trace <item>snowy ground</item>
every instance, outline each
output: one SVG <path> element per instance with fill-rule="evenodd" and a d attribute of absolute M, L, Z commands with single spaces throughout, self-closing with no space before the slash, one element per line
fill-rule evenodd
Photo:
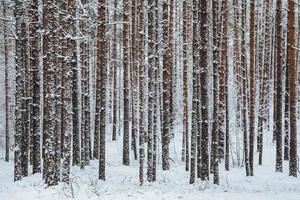
<path fill-rule="evenodd" d="M 24 200 L 28 199 L 33 200 L 37 199 L 41 200 L 82 199 L 120 200 L 133 199 L 142 199 L 149 200 L 155 198 L 155 200 L 164 199 L 172 200 L 177 199 L 184 199 L 191 200 L 198 199 L 219 200 L 223 199 L 234 200 L 238 199 L 255 200 L 300 200 L 300 178 L 293 178 L 288 176 L 288 165 L 285 163 L 283 174 L 274 172 L 274 150 L 271 146 L 265 153 L 264 166 L 259 166 L 255 165 L 255 177 L 246 177 L 244 168 L 232 168 L 228 173 L 223 170 L 223 164 L 220 174 L 220 186 L 215 186 L 209 182 L 203 182 L 199 181 L 193 185 L 188 184 L 189 174 L 184 171 L 184 165 L 181 163 L 173 163 L 171 171 L 165 172 L 158 170 L 158 181 L 154 183 L 147 183 L 143 186 L 139 186 L 138 181 L 138 170 L 136 162 L 132 162 L 132 166 L 126 167 L 121 165 L 120 146 L 116 144 L 109 150 L 107 158 L 107 179 L 105 182 L 97 180 L 98 168 L 98 163 L 93 160 L 90 166 L 83 170 L 76 167 L 72 167 L 72 182 L 71 187 L 62 183 L 55 187 L 47 188 L 43 183 L 41 175 L 32 175 L 19 182 L 13 183 L 13 162 L 7 163 L 0 161 L 0 200 Z"/>

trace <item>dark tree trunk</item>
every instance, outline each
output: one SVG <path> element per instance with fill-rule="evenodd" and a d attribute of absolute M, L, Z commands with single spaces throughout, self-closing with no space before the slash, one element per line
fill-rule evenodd
<path fill-rule="evenodd" d="M 144 63 L 144 36 L 143 32 L 144 28 L 144 16 L 143 5 L 144 1 L 140 1 L 137 5 L 137 10 L 139 13 L 137 28 L 138 36 L 138 51 L 137 53 L 139 70 L 139 104 L 139 109 L 140 113 L 139 120 L 139 179 L 140 185 L 143 185 L 144 181 L 144 170 L 145 148 L 145 123 L 144 118 L 145 120 L 144 95 L 144 78 L 145 74 Z"/>
<path fill-rule="evenodd" d="M 209 31 L 208 24 L 208 4 L 207 0 L 200 0 L 200 6 L 199 10 L 200 10 L 199 16 L 200 24 L 200 61 L 200 70 L 201 68 L 200 77 L 201 99 L 201 108 L 202 122 L 201 145 L 201 157 L 202 161 L 200 178 L 203 180 L 209 180 L 209 154 L 208 150 L 209 142 L 209 115 L 208 110 L 209 110 L 208 87 L 208 49 L 207 51 L 208 45 L 208 34 L 209 36 L 208 29 Z"/>
<path fill-rule="evenodd" d="M 129 4 L 128 0 L 123 0 L 123 23 L 124 21 L 123 28 L 123 56 L 124 76 L 123 74 L 124 82 L 124 86 L 123 84 L 124 92 L 124 123 L 123 144 L 123 164 L 126 165 L 130 165 L 130 135 L 129 136 L 130 129 L 129 124 L 130 126 L 130 111 L 129 107 L 130 89 L 129 77 L 130 69 L 129 71 L 130 65 L 129 60 L 130 56 L 129 43 Z"/>
<path fill-rule="evenodd" d="M 41 70 L 39 62 L 39 58 L 40 42 L 40 36 L 38 32 L 40 27 L 39 26 L 39 10 L 38 12 L 39 4 L 39 0 L 33 0 L 31 6 L 31 17 L 32 23 L 30 31 L 30 34 L 32 38 L 31 45 L 31 57 L 32 81 L 32 117 L 31 115 L 32 123 L 32 142 L 33 146 L 32 153 L 33 151 L 32 159 L 33 169 L 33 173 L 41 173 L 41 162 L 40 141 L 40 131 L 41 133 L 40 124 L 40 118 L 41 120 L 40 113 L 41 115 L 40 108 L 40 82 Z"/>
<path fill-rule="evenodd" d="M 253 176 L 253 171 L 254 171 L 253 167 L 254 147 L 254 141 L 255 131 L 254 133 L 255 127 L 255 112 L 254 108 L 255 100 L 255 64 L 254 60 L 255 46 L 255 2 L 256 1 L 252 0 L 250 2 L 250 67 L 250 86 L 249 90 L 250 104 L 250 112 L 249 114 L 250 118 L 250 122 L 249 127 L 250 125 L 249 144 L 249 158 L 250 176 Z"/>
<path fill-rule="evenodd" d="M 288 1 L 288 24 L 287 28 L 288 32 L 287 36 L 288 52 L 288 57 L 287 61 L 289 70 L 289 78 L 290 100 L 290 151 L 289 174 L 290 176 L 297 177 L 297 140 L 297 84 L 297 76 L 296 55 L 297 57 L 295 46 L 296 48 L 296 35 L 295 10 L 296 4 L 295 6 L 295 1 Z"/>
<path fill-rule="evenodd" d="M 98 41 L 97 45 L 98 49 L 97 54 L 98 52 L 97 59 L 97 67 L 99 72 L 97 77 L 99 81 L 97 87 L 97 91 L 99 94 L 100 99 L 99 99 L 101 107 L 99 111 L 99 123 L 100 121 L 99 130 L 100 128 L 99 135 L 99 180 L 105 180 L 105 140 L 106 118 L 106 91 L 107 69 L 107 55 L 108 45 L 106 35 L 106 26 L 107 4 L 106 0 L 98 0 L 98 23 L 99 21 L 97 37 Z"/>
<path fill-rule="evenodd" d="M 281 20 L 282 4 L 281 0 L 278 0 L 276 4 L 276 23 L 275 21 L 276 29 L 276 40 L 275 44 L 276 50 L 276 67 L 274 68 L 276 73 L 277 79 L 276 83 L 275 81 L 276 87 L 276 104 L 277 106 L 275 115 L 276 115 L 274 123 L 275 123 L 275 129 L 274 129 L 276 137 L 276 172 L 282 172 L 282 114 L 283 116 L 282 107 L 282 58 L 282 51 L 281 53 L 282 45 L 282 39 L 281 30 L 282 32 L 281 24 Z"/>

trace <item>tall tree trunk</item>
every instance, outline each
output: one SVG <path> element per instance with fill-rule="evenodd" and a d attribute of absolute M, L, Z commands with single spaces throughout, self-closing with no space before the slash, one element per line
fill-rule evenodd
<path fill-rule="evenodd" d="M 281 13 L 282 9 L 282 4 L 281 0 L 278 0 L 276 3 L 276 39 L 275 45 L 276 49 L 276 68 L 274 68 L 276 73 L 277 81 L 275 82 L 276 86 L 276 104 L 277 106 L 275 115 L 276 115 L 274 123 L 275 123 L 275 129 L 274 129 L 276 136 L 276 172 L 282 172 L 282 113 L 282 61 L 282 33 L 281 35 L 282 27 L 281 29 L 282 25 L 281 19 L 282 15 Z"/>
<path fill-rule="evenodd" d="M 132 104 L 132 110 L 131 108 L 132 114 L 132 119 L 131 148 L 134 154 L 134 159 L 136 160 L 138 159 L 137 146 L 137 142 L 138 122 L 138 114 L 137 116 L 138 108 L 138 76 L 137 69 L 138 71 L 137 64 L 137 40 L 136 42 L 137 36 L 137 17 L 136 4 L 136 0 L 132 0 L 131 11 L 131 33 L 132 31 L 131 38 L 131 86 L 132 96 L 131 100 Z"/>
<path fill-rule="evenodd" d="M 130 138 L 129 134 L 130 130 L 130 126 L 129 128 L 130 122 L 130 108 L 129 110 L 130 104 L 129 100 L 130 96 L 130 90 L 129 75 L 130 69 L 129 71 L 130 65 L 129 60 L 130 56 L 129 43 L 129 12 L 129 1 L 127 0 L 123 0 L 123 23 L 124 21 L 123 28 L 123 58 L 124 76 L 123 74 L 124 82 L 124 86 L 123 84 L 124 92 L 124 120 L 123 147 L 123 164 L 126 165 L 130 165 L 130 155 L 129 157 L 130 151 L 130 142 L 129 144 Z"/>
<path fill-rule="evenodd" d="M 39 11 L 38 9 L 40 5 L 40 0 L 33 0 L 31 4 L 31 20 L 32 24 L 31 25 L 30 34 L 32 39 L 31 44 L 31 62 L 32 76 L 32 117 L 31 115 L 32 123 L 32 133 L 33 153 L 32 157 L 33 165 L 33 173 L 41 173 L 41 163 L 40 140 L 40 131 L 41 133 L 40 124 L 40 118 L 41 120 L 40 113 L 41 115 L 40 108 L 40 82 L 41 70 L 39 62 L 39 58 L 40 42 L 40 36 L 38 32 L 40 27 L 39 22 Z"/>
<path fill-rule="evenodd" d="M 247 115 L 247 78 L 248 72 L 247 74 L 248 69 L 247 65 L 246 48 L 246 21 L 246 15 L 247 7 L 246 0 L 242 0 L 242 17 L 243 15 L 242 21 L 242 25 L 243 29 L 242 34 L 242 49 L 241 54 L 242 58 L 243 74 L 243 94 L 242 107 L 243 123 L 242 121 L 243 127 L 243 135 L 244 153 L 245 165 L 246 175 L 249 176 L 250 174 L 249 160 L 249 156 L 248 151 L 249 153 L 248 142 L 248 134 Z"/>
<path fill-rule="evenodd" d="M 220 118 L 219 138 L 219 158 L 223 158 L 225 153 L 225 170 L 229 171 L 229 129 L 228 106 L 228 75 L 227 77 L 228 72 L 227 49 L 227 41 L 228 35 L 227 31 L 228 15 L 227 4 L 227 0 L 223 0 L 222 3 L 222 28 L 220 56 L 219 55 L 220 61 L 220 72 L 219 85 L 220 89 L 219 100 L 220 114 L 219 120 Z M 225 145 L 225 150 L 224 148 Z"/>
<path fill-rule="evenodd" d="M 172 113 L 172 62 L 172 43 L 170 40 L 170 35 L 173 30 L 170 30 L 171 23 L 172 18 L 171 17 L 171 13 L 173 13 L 173 0 L 169 4 L 167 0 L 163 0 L 163 39 L 164 43 L 163 66 L 163 115 L 162 146 L 162 166 L 163 170 L 169 170 L 170 166 L 169 159 L 169 148 L 171 129 L 172 117 L 171 113 Z"/>
<path fill-rule="evenodd" d="M 202 126 L 201 143 L 201 153 L 202 163 L 201 180 L 209 180 L 209 155 L 208 151 L 209 141 L 209 112 L 208 114 L 209 109 L 208 88 L 208 73 L 209 75 L 208 66 L 208 38 L 209 34 L 208 21 L 208 4 L 207 0 L 200 0 L 200 12 L 199 16 L 200 24 L 200 61 L 200 65 L 201 73 L 200 71 L 201 103 Z"/>
<path fill-rule="evenodd" d="M 201 127 L 198 127 L 198 118 L 197 120 L 198 115 L 199 89 L 200 62 L 199 53 L 199 31 L 198 2 L 197 0 L 193 0 L 193 39 L 192 43 L 193 61 L 193 79 L 192 112 L 192 119 L 191 142 L 191 147 L 190 168 L 190 184 L 191 184 L 195 183 L 196 175 L 196 160 L 197 152 L 196 154 L 197 148 L 197 135 L 199 131 L 197 130 Z"/>
<path fill-rule="evenodd" d="M 149 82 L 148 87 L 148 121 L 148 130 L 147 151 L 147 165 L 148 163 L 147 170 L 147 180 L 150 182 L 154 181 L 153 180 L 153 147 L 154 119 L 155 121 L 154 114 L 155 110 L 154 109 L 154 105 L 155 85 L 154 81 L 155 77 L 155 70 L 156 72 L 155 65 L 155 18 L 154 20 L 155 14 L 155 4 L 154 6 L 155 1 L 153 0 L 148 0 L 148 12 L 147 10 L 148 16 L 148 50 L 149 64 L 148 73 L 149 79 L 148 77 Z"/>
<path fill-rule="evenodd" d="M 286 65 L 285 84 L 285 96 L 284 119 L 284 160 L 289 160 L 289 147 L 290 133 L 289 116 L 289 101 L 290 97 L 289 84 L 289 70 L 288 65 Z"/>
<path fill-rule="evenodd" d="M 25 57 L 24 55 L 26 51 L 26 39 L 24 33 L 25 25 L 26 27 L 25 20 L 25 10 L 24 1 L 16 0 L 15 3 L 16 37 L 17 35 L 16 44 L 16 53 L 15 57 L 16 69 L 16 89 L 15 98 L 16 96 L 15 105 L 15 141 L 14 164 L 14 180 L 17 181 L 22 179 L 22 165 L 21 167 L 22 159 L 22 154 L 21 150 L 22 142 L 22 137 L 24 130 L 23 113 L 22 113 L 24 101 L 24 78 L 25 74 L 24 63 L 26 63 Z"/>
<path fill-rule="evenodd" d="M 145 148 L 145 118 L 144 97 L 144 78 L 145 74 L 144 63 L 144 32 L 143 34 L 144 26 L 144 13 L 143 8 L 144 0 L 138 2 L 137 9 L 139 13 L 137 28 L 138 36 L 138 53 L 137 58 L 138 56 L 139 76 L 139 110 L 140 114 L 139 119 L 140 117 L 139 124 L 139 179 L 140 185 L 143 185 L 144 181 L 144 170 Z"/>
<path fill-rule="evenodd" d="M 117 53 L 118 50 L 117 45 L 117 14 L 118 4 L 118 0 L 114 0 L 114 10 L 113 19 L 115 24 L 113 26 L 113 39 L 114 37 L 113 46 L 113 60 L 114 58 L 112 65 L 113 63 L 113 70 L 114 76 L 113 91 L 114 93 L 113 98 L 114 96 L 113 105 L 113 127 L 112 140 L 115 141 L 117 137 L 117 129 L 118 121 L 117 123 L 118 115 L 117 111 L 118 97 L 118 90 L 117 86 L 118 74 L 118 65 L 117 58 L 118 60 Z"/>
<path fill-rule="evenodd" d="M 74 38 L 75 36 L 75 0 L 70 0 L 64 5 L 65 13 L 70 15 L 70 17 L 64 16 L 63 26 L 65 30 L 69 35 L 69 37 L 63 39 L 64 43 L 65 61 L 63 71 L 64 76 L 63 77 L 63 89 L 64 87 L 63 94 L 62 103 L 64 106 L 62 111 L 63 115 L 62 130 L 63 141 L 63 145 L 62 152 L 63 150 L 62 165 L 62 181 L 69 182 L 70 169 L 71 157 L 71 143 L 72 131 L 73 129 L 72 124 L 73 116 L 71 111 L 73 110 L 72 98 L 73 84 L 73 71 L 72 69 L 76 67 L 76 47 L 75 49 L 76 43 Z"/>
<path fill-rule="evenodd" d="M 184 98 L 183 96 L 184 109 L 183 124 L 182 155 L 182 161 L 185 161 L 185 167 L 186 171 L 189 171 L 189 165 L 190 161 L 189 154 L 190 154 L 189 149 L 189 117 L 189 101 L 188 97 L 189 93 L 189 86 L 188 82 L 189 78 L 189 73 L 190 69 L 189 65 L 190 53 L 189 55 L 190 47 L 189 49 L 190 45 L 191 22 L 191 4 L 189 1 L 185 0 L 183 3 L 183 21 L 184 25 L 183 30 L 183 66 L 184 70 L 183 79 L 183 92 Z"/>
<path fill-rule="evenodd" d="M 296 56 L 297 56 L 295 47 L 297 46 L 296 39 L 296 34 L 295 5 L 295 1 L 288 1 L 288 23 L 287 28 L 288 32 L 287 36 L 288 52 L 288 57 L 287 61 L 289 70 L 289 78 L 290 100 L 290 151 L 289 174 L 291 176 L 297 177 L 297 121 L 297 89 L 297 75 Z"/>
<path fill-rule="evenodd" d="M 250 122 L 249 127 L 250 125 L 249 144 L 249 158 L 250 176 L 253 176 L 253 167 L 254 147 L 254 143 L 255 131 L 254 133 L 255 127 L 255 99 L 255 64 L 254 60 L 255 46 L 255 2 L 256 1 L 252 0 L 250 2 L 250 67 L 249 65 L 250 71 L 250 86 L 249 90 L 250 104 L 250 112 L 249 114 L 250 118 Z"/>
<path fill-rule="evenodd" d="M 106 35 L 106 28 L 107 20 L 106 22 L 107 8 L 107 4 L 106 0 L 98 0 L 98 23 L 99 21 L 97 37 L 98 41 L 97 46 L 98 53 L 97 58 L 97 68 L 98 72 L 97 76 L 97 80 L 99 80 L 97 87 L 97 91 L 99 95 L 100 99 L 99 98 L 101 109 L 100 107 L 99 113 L 100 117 L 99 122 L 100 122 L 99 129 L 100 127 L 99 136 L 99 179 L 105 180 L 105 145 L 106 113 L 106 91 L 107 69 L 107 55 L 108 45 Z"/>
<path fill-rule="evenodd" d="M 219 17 L 218 15 L 219 5 L 217 1 L 213 1 L 212 6 L 212 10 L 213 24 L 212 22 L 213 30 L 213 44 L 214 48 L 213 49 L 213 115 L 212 140 L 211 167 L 212 173 L 213 171 L 214 178 L 213 180 L 214 184 L 219 184 L 219 157 L 218 152 L 219 148 L 219 91 L 219 73 L 219 41 L 220 37 L 219 32 Z"/>
<path fill-rule="evenodd" d="M 72 85 L 73 91 L 72 97 L 73 105 L 73 142 L 72 140 L 73 148 L 73 165 L 80 166 L 81 160 L 81 112 L 81 106 L 80 104 L 81 100 L 80 81 L 81 83 L 80 76 L 81 72 L 80 67 L 81 65 L 79 61 L 80 61 L 80 51 L 79 46 L 80 42 L 79 39 L 76 39 L 75 44 L 76 51 L 76 55 L 75 59 L 76 61 L 76 65 L 73 69 L 73 87 Z M 76 20 L 74 21 L 75 25 L 76 26 L 78 25 L 78 19 L 77 19 L 79 11 L 79 0 L 75 0 L 75 18 Z M 75 37 L 79 37 L 78 32 L 79 27 L 76 27 Z"/>
<path fill-rule="evenodd" d="M 9 119 L 9 103 L 10 105 L 9 98 L 9 76 L 8 78 L 9 66 L 8 64 L 9 60 L 9 47 L 8 32 L 8 28 L 6 20 L 7 16 L 7 2 L 6 4 L 5 0 L 2 0 L 3 16 L 4 20 L 3 25 L 3 30 L 4 50 L 4 58 L 5 78 L 5 161 L 8 162 L 9 162 L 10 154 L 10 139 L 9 132 L 10 134 Z"/>
<path fill-rule="evenodd" d="M 56 114 L 57 110 L 56 108 L 57 104 L 56 99 L 56 73 L 56 64 L 55 47 L 56 35 L 54 31 L 56 27 L 55 22 L 55 16 L 52 14 L 57 12 L 55 2 L 52 0 L 48 0 L 43 2 L 44 14 L 43 19 L 44 25 L 44 29 L 47 30 L 43 40 L 44 61 L 44 65 L 45 97 L 44 103 L 45 107 L 45 127 L 44 131 L 47 138 L 45 142 L 45 156 L 44 160 L 45 164 L 45 182 L 48 186 L 57 185 L 59 178 L 59 167 L 56 161 L 57 135 L 56 130 Z"/>

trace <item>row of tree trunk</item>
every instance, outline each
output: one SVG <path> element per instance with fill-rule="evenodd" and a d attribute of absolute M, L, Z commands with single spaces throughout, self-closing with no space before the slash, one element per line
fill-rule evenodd
<path fill-rule="evenodd" d="M 224 159 L 226 171 L 233 165 L 245 166 L 247 176 L 254 176 L 255 139 L 256 140 L 259 165 L 263 163 L 263 148 L 265 133 L 273 131 L 272 135 L 276 146 L 276 172 L 283 172 L 283 160 L 288 160 L 290 164 L 290 175 L 297 177 L 297 63 L 297 44 L 296 5 L 295 1 L 288 1 L 287 21 L 283 20 L 283 4 L 282 0 L 273 1 L 235 0 L 231 2 L 224 0 L 213 1 L 203 0 L 186 0 L 182 2 L 169 0 L 124 0 L 120 3 L 116 0 L 109 2 L 105 0 L 37 0 L 27 1 L 15 0 L 14 10 L 15 26 L 15 141 L 14 155 L 15 165 L 15 181 L 29 175 L 29 166 L 32 165 L 33 173 L 43 172 L 45 181 L 49 186 L 56 185 L 60 181 L 69 182 L 70 165 L 79 166 L 83 169 L 93 159 L 99 159 L 99 179 L 105 180 L 106 152 L 106 141 L 122 139 L 122 165 L 130 165 L 132 157 L 139 162 L 139 183 L 144 184 L 144 167 L 148 182 L 155 181 L 157 176 L 157 165 L 160 161 L 163 170 L 169 170 L 171 166 L 170 142 L 179 134 L 182 141 L 181 159 L 185 164 L 185 170 L 190 172 L 190 184 L 194 183 L 197 177 L 206 182 L 213 174 L 213 183 L 219 184 L 219 165 Z M 9 161 L 9 115 L 9 52 L 7 12 L 9 1 L 2 0 L 4 40 L 6 113 L 6 161 Z M 182 107 L 178 109 L 176 94 L 178 80 L 181 84 L 182 98 Z M 176 112 L 181 109 L 182 114 L 181 123 L 183 128 L 178 130 Z M 238 143 L 241 138 L 241 148 L 231 146 L 233 139 Z M 232 115 L 236 118 L 235 130 L 230 122 Z M 182 19 L 182 30 L 177 28 L 177 19 Z M 232 82 L 235 88 L 236 98 L 232 98 Z M 111 122 L 112 126 L 111 134 L 108 128 Z M 181 46 L 175 42 L 182 40 Z M 236 107 L 233 112 L 231 103 Z M 274 120 L 274 127 L 269 123 Z"/>

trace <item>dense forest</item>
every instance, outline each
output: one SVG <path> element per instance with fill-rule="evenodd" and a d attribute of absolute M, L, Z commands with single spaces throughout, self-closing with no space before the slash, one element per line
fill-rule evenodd
<path fill-rule="evenodd" d="M 73 165 L 84 170 L 94 160 L 98 160 L 98 179 L 106 181 L 108 144 L 121 140 L 120 163 L 125 166 L 137 165 L 136 172 L 140 185 L 156 181 L 159 172 L 172 169 L 174 152 L 173 143 L 177 144 L 183 169 L 189 174 L 189 183 L 194 184 L 197 179 L 219 185 L 221 173 L 237 167 L 245 169 L 245 176 L 255 176 L 255 164 L 264 165 L 266 148 L 271 148 L 275 160 L 274 167 L 268 170 L 278 172 L 288 171 L 291 177 L 299 176 L 299 148 L 297 144 L 300 93 L 300 2 L 296 0 L 88 0 L 1 0 L 0 13 L 0 62 L 3 81 L 1 87 L 3 103 L 2 118 L 5 161 L 14 163 L 14 182 L 40 172 L 46 185 L 51 186 L 70 181 L 70 171 Z M 266 138 L 271 138 L 274 148 L 267 145 Z M 282 167 L 288 162 L 288 169 Z"/>

